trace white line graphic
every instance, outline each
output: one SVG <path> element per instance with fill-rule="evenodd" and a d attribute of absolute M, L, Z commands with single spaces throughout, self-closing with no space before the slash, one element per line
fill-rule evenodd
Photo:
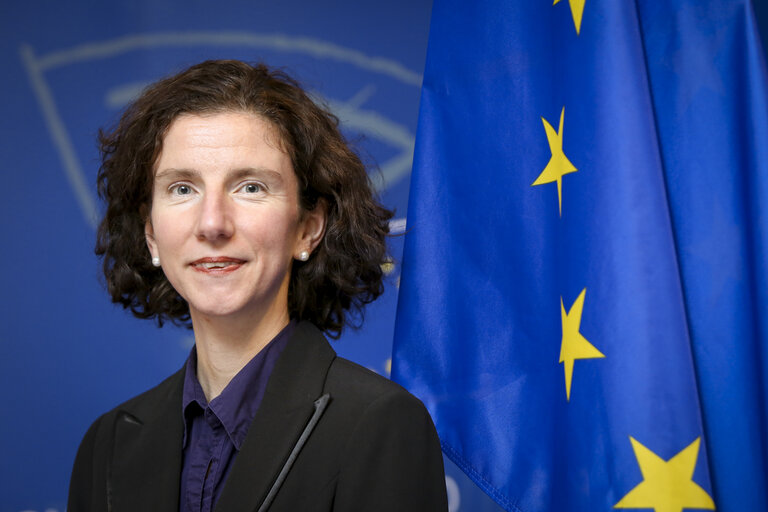
<path fill-rule="evenodd" d="M 291 37 L 280 34 L 257 34 L 230 31 L 224 32 L 197 31 L 193 32 L 176 32 L 134 35 L 103 42 L 88 43 L 68 49 L 55 52 L 40 58 L 38 64 L 42 71 L 80 61 L 111 57 L 115 55 L 138 49 L 163 47 L 214 46 L 239 46 L 260 47 L 315 56 L 319 58 L 336 60 L 355 65 L 359 68 L 390 76 L 406 84 L 420 86 L 422 77 L 393 60 L 379 57 L 370 57 L 361 52 L 317 39 L 302 37 Z"/>
<path fill-rule="evenodd" d="M 27 70 L 29 78 L 39 102 L 48 128 L 62 159 L 67 177 L 79 203 L 84 217 L 87 224 L 95 229 L 99 216 L 95 201 L 85 179 L 83 171 L 69 136 L 59 114 L 49 88 L 43 77 L 41 69 L 36 61 L 32 48 L 27 45 L 23 45 L 20 50 L 21 56 Z"/>
<path fill-rule="evenodd" d="M 52 69 L 90 60 L 108 59 L 131 51 L 164 47 L 217 46 L 238 46 L 267 48 L 287 52 L 293 52 L 350 64 L 362 69 L 390 77 L 407 85 L 420 87 L 422 77 L 394 60 L 368 56 L 359 51 L 324 41 L 305 37 L 292 37 L 280 34 L 258 34 L 242 32 L 195 31 L 140 34 L 99 42 L 86 43 L 37 57 L 30 45 L 21 45 L 20 53 L 50 132 L 63 163 L 69 181 L 88 225 L 95 229 L 99 218 L 96 198 L 88 184 L 68 133 L 59 113 L 44 73 Z M 372 173 L 371 178 L 376 189 L 381 191 L 408 175 L 412 165 L 414 137 L 407 128 L 373 111 L 360 109 L 361 105 L 375 92 L 375 87 L 366 86 L 347 102 L 325 101 L 328 105 L 347 126 L 375 136 L 398 149 L 398 155 L 381 164 L 379 173 Z M 125 104 L 135 97 L 147 83 L 134 83 L 110 90 L 104 100 L 108 107 L 117 107 Z"/>

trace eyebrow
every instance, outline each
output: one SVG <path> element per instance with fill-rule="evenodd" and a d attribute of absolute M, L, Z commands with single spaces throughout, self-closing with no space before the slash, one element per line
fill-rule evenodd
<path fill-rule="evenodd" d="M 283 183 L 283 177 L 280 173 L 270 169 L 261 167 L 254 168 L 242 168 L 229 171 L 228 179 L 240 179 L 250 177 L 261 177 L 269 181 Z M 200 172 L 194 169 L 183 168 L 179 169 L 175 168 L 167 168 L 157 172 L 154 179 L 191 179 L 200 176 Z"/>
<path fill-rule="evenodd" d="M 271 169 L 260 167 L 255 168 L 248 168 L 238 169 L 231 172 L 230 177 L 236 179 L 240 179 L 250 177 L 261 177 L 268 181 L 283 183 L 283 175 Z"/>
<path fill-rule="evenodd" d="M 199 172 L 191 169 L 185 169 L 167 168 L 157 172 L 154 177 L 156 180 L 162 178 L 171 177 L 175 179 L 184 178 L 191 178 L 197 176 L 199 176 Z"/>

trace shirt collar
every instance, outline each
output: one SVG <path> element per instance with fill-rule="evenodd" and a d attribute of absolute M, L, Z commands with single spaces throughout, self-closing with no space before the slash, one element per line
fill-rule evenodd
<path fill-rule="evenodd" d="M 268 380 L 279 356 L 285 347 L 296 325 L 296 321 L 291 321 L 257 354 L 235 375 L 219 396 L 208 403 L 201 386 L 196 376 L 197 359 L 196 348 L 192 348 L 186 363 L 182 399 L 182 410 L 184 421 L 183 447 L 186 447 L 188 426 L 193 417 L 208 408 L 217 416 L 234 446 L 239 451 L 248 429 L 262 400 Z"/>

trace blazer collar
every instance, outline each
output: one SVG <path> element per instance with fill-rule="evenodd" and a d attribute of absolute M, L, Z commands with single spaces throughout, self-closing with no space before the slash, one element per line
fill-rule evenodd
<path fill-rule="evenodd" d="M 114 427 L 114 443 L 108 475 L 108 498 L 111 511 L 159 510 L 178 511 L 182 453 L 183 420 L 181 408 L 184 368 L 155 388 L 123 405 L 118 411 Z"/>
<path fill-rule="evenodd" d="M 311 323 L 303 322 L 298 325 L 277 363 L 269 380 L 263 400 L 257 412 L 227 480 L 215 510 L 228 512 L 255 511 L 264 499 L 295 444 L 314 411 L 314 403 L 322 394 L 328 370 L 336 355 L 319 330 Z"/>

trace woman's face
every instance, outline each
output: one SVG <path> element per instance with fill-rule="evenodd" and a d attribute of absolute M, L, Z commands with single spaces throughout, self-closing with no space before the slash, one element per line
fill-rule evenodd
<path fill-rule="evenodd" d="M 161 153 L 155 165 L 151 214 L 146 224 L 147 242 L 152 256 L 160 259 L 162 269 L 175 290 L 188 302 L 193 322 L 216 317 L 264 319 L 287 317 L 287 296 L 292 260 L 303 251 L 311 252 L 322 237 L 325 220 L 323 207 L 301 214 L 298 199 L 298 183 L 289 156 L 280 149 L 278 135 L 269 123 L 252 114 L 240 112 L 225 112 L 209 115 L 182 115 L 172 123 L 164 139 Z"/>

